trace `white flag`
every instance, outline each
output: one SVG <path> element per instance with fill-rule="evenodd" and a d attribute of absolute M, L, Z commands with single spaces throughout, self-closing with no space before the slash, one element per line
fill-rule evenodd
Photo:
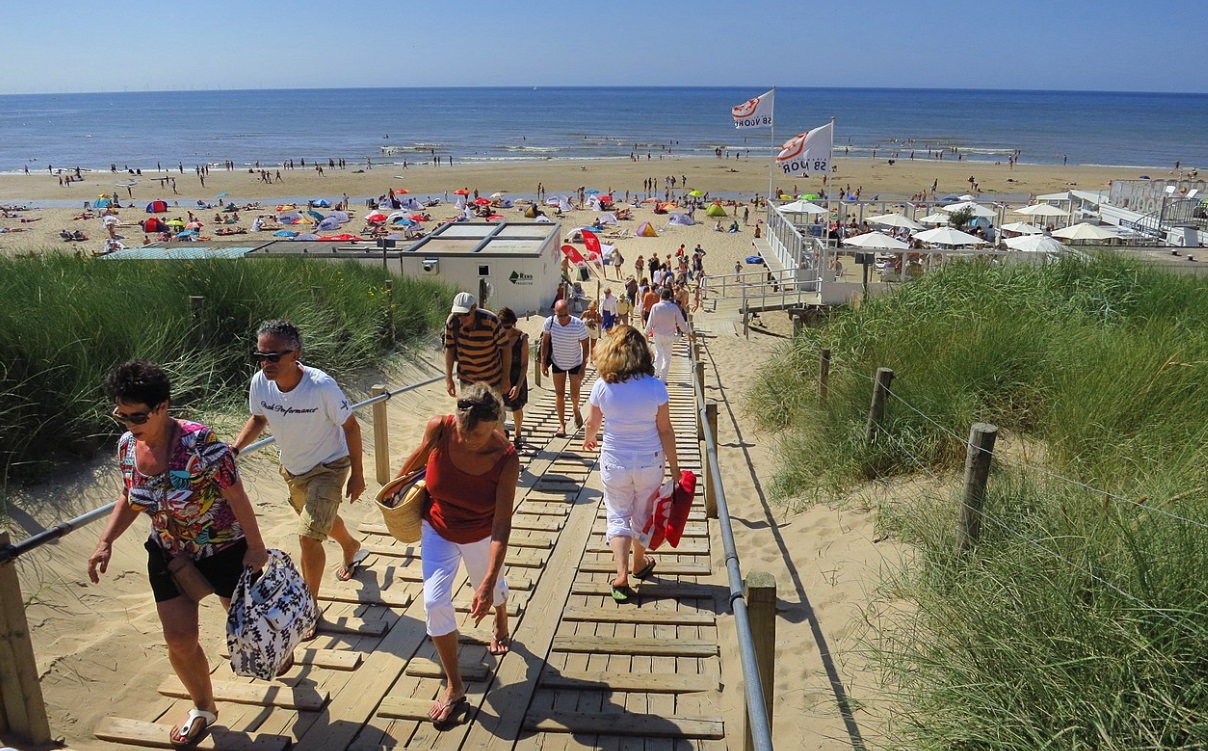
<path fill-rule="evenodd" d="M 742 104 L 732 108 L 732 114 L 735 128 L 746 128 L 773 127 L 775 88 L 758 97 L 747 101 Z"/>
<path fill-rule="evenodd" d="M 806 132 L 791 139 L 785 143 L 776 158 L 776 164 L 782 168 L 784 175 L 791 176 L 813 173 L 829 174 L 833 145 L 833 122 Z"/>

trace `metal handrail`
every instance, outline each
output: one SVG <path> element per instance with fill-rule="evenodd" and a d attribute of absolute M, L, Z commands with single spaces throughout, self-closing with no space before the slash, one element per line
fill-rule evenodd
<path fill-rule="evenodd" d="M 715 438 L 706 416 L 703 381 L 696 378 L 697 368 L 693 367 L 693 384 L 708 461 L 709 481 L 714 483 L 714 491 L 730 589 L 729 602 L 734 614 L 745 691 L 746 707 L 753 747 L 758 751 L 772 751 L 771 729 L 745 597 L 744 584 L 725 495 Z M 696 358 L 694 350 L 690 344 L 691 359 L 695 367 Z"/>
<path fill-rule="evenodd" d="M 0 564 L 8 562 L 47 543 L 48 543 L 109 514 L 117 503 L 115 501 L 106 505 L 54 526 L 18 542 L 0 548 Z M 395 395 L 428 385 L 444 378 L 442 374 L 386 392 L 353 405 L 350 409 L 354 412 L 363 408 L 388 399 Z M 240 456 L 268 445 L 276 441 L 275 436 L 270 436 L 250 444 L 241 451 Z"/>

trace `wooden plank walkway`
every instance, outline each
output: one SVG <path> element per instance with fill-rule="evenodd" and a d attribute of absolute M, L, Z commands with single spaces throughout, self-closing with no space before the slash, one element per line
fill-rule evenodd
<path fill-rule="evenodd" d="M 418 546 L 395 541 L 380 523 L 364 523 L 357 528 L 372 555 L 359 577 L 349 582 L 324 581 L 324 624 L 318 637 L 296 652 L 296 665 L 283 679 L 270 683 L 233 675 L 223 655 L 215 655 L 212 673 L 220 711 L 218 729 L 198 747 L 216 749 L 380 749 L 401 747 L 443 749 L 724 749 L 728 731 L 720 719 L 723 698 L 717 628 L 727 589 L 713 573 L 708 523 L 703 512 L 703 482 L 681 548 L 659 550 L 655 576 L 639 585 L 636 601 L 619 606 L 608 594 L 614 564 L 604 539 L 605 524 L 596 454 L 581 451 L 582 433 L 559 439 L 552 391 L 533 388 L 525 416 L 527 439 L 537 448 L 525 451 L 507 570 L 513 651 L 501 659 L 487 654 L 490 618 L 478 629 L 467 618 L 473 586 L 465 580 L 457 597 L 462 666 L 471 702 L 455 726 L 439 732 L 425 717 L 443 684 L 433 644 L 425 636 Z M 160 686 L 161 701 L 119 708 L 96 728 L 97 748 L 168 747 L 168 731 L 190 706 L 174 676 Z M 681 467 L 702 473 L 688 347 L 679 345 L 669 388 Z M 592 370 L 583 387 L 584 400 L 595 377 Z"/>

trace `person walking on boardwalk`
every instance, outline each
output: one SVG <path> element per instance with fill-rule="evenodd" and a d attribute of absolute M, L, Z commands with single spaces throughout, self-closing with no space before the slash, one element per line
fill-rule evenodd
<path fill-rule="evenodd" d="M 655 378 L 650 349 L 641 331 L 628 326 L 620 326 L 599 344 L 596 361 L 599 377 L 588 398 L 589 411 L 583 448 L 589 452 L 597 448 L 597 435 L 603 422 L 604 428 L 600 462 L 607 518 L 607 539 L 616 561 L 616 576 L 611 582 L 611 595 L 617 602 L 626 602 L 635 596 L 628 579 L 631 575 L 640 580 L 648 578 L 654 571 L 655 559 L 647 554 L 646 544 L 650 541 L 643 531 L 652 514 L 654 497 L 664 479 L 664 466 L 669 467 L 672 479 L 679 476 L 675 437 L 670 417 L 668 391 L 665 383 Z"/>
<path fill-rule="evenodd" d="M 365 490 L 360 426 L 341 387 L 325 371 L 301 363 L 302 337 L 295 324 L 283 319 L 263 322 L 257 332 L 257 345 L 252 354 L 260 367 L 251 380 L 248 403 L 251 414 L 232 447 L 237 452 L 256 440 L 267 426 L 273 432 L 280 454 L 280 472 L 288 487 L 290 504 L 299 516 L 298 530 L 301 552 L 301 574 L 317 604 L 326 558 L 323 542 L 330 537 L 341 546 L 343 557 L 335 575 L 341 582 L 351 579 L 369 554 L 350 533 L 338 513 L 343 494 L 354 503 Z M 313 631 L 304 638 L 313 638 Z"/>
<path fill-rule="evenodd" d="M 457 396 L 457 388 L 454 379 L 454 366 L 463 389 L 473 383 L 487 383 L 505 396 L 511 391 L 511 349 L 507 344 L 499 319 L 494 313 L 479 308 L 475 296 L 467 292 L 461 292 L 455 296 L 450 314 L 446 321 L 444 339 L 446 390 L 450 396 Z"/>
<path fill-rule="evenodd" d="M 510 380 L 513 386 L 508 393 L 503 396 L 504 405 L 513 413 L 513 428 L 512 443 L 518 449 L 522 446 L 523 418 L 523 409 L 527 403 L 528 395 L 527 370 L 529 361 L 529 335 L 516 327 L 518 320 L 516 314 L 509 307 L 503 307 L 498 315 L 511 352 L 511 365 Z"/>
<path fill-rule="evenodd" d="M 542 375 L 548 375 L 552 363 L 554 374 L 553 378 L 557 410 L 560 427 L 555 437 L 566 437 L 565 397 L 566 383 L 569 375 L 572 406 L 576 427 L 582 427 L 583 421 L 580 409 L 580 389 L 584 374 L 585 364 L 589 355 L 590 337 L 586 326 L 582 320 L 570 314 L 567 301 L 563 299 L 555 303 L 555 314 L 546 319 L 543 325 L 540 351 L 542 358 Z"/>
<path fill-rule="evenodd" d="M 680 332 L 687 334 L 690 340 L 694 337 L 680 308 L 674 300 L 674 292 L 669 288 L 664 288 L 660 294 L 661 300 L 652 307 L 645 329 L 648 336 L 653 336 L 654 341 L 655 359 L 654 365 L 659 379 L 666 383 L 668 378 L 676 335 Z"/>
<path fill-rule="evenodd" d="M 170 417 L 171 389 L 169 378 L 161 367 L 144 361 L 130 361 L 113 368 L 105 381 L 105 391 L 115 406 L 111 416 L 126 428 L 118 442 L 118 460 L 123 483 L 119 498 L 88 562 L 89 580 L 96 585 L 110 563 L 113 544 L 143 512 L 151 518 L 150 535 L 144 546 L 148 554 L 147 570 L 171 665 L 193 704 L 184 721 L 172 728 L 168 741 L 177 747 L 194 744 L 218 719 L 208 660 L 199 640 L 199 603 L 184 595 L 170 573 L 169 564 L 174 555 L 187 555 L 226 608 L 244 567 L 260 571 L 269 560 L 253 509 L 242 484 L 232 451 L 205 425 Z"/>
<path fill-rule="evenodd" d="M 494 610 L 493 635 L 487 651 L 500 656 L 511 650 L 506 601 L 508 592 L 503 572 L 511 528 L 511 517 L 519 473 L 519 461 L 515 448 L 507 442 L 500 429 L 505 407 L 499 394 L 485 384 L 473 384 L 462 391 L 455 414 L 432 418 L 426 426 L 422 445 L 405 460 L 398 477 L 426 466 L 425 481 L 430 500 L 421 523 L 421 566 L 424 585 L 424 604 L 427 634 L 433 639 L 448 685 L 429 710 L 429 718 L 438 725 L 450 722 L 466 702 L 466 690 L 459 670 L 457 620 L 453 599 L 459 565 L 462 561 L 475 588 L 469 617 L 477 624 Z"/>

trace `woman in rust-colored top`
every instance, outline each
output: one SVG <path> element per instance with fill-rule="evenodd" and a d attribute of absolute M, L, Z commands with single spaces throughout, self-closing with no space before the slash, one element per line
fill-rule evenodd
<path fill-rule="evenodd" d="M 437 725 L 448 724 L 466 703 L 466 691 L 459 671 L 457 621 L 452 597 L 460 562 L 464 561 L 470 580 L 477 582 L 470 613 L 476 625 L 494 609 L 493 636 L 488 650 L 497 656 L 509 652 L 510 638 L 506 609 L 507 587 L 502 573 L 511 527 L 511 516 L 519 472 L 519 461 L 515 449 L 501 431 L 504 407 L 500 394 L 485 384 L 477 383 L 463 390 L 454 415 L 432 418 L 426 427 L 424 442 L 403 465 L 403 472 L 426 465 L 426 484 L 431 500 L 422 523 L 421 554 L 427 634 L 432 638 L 447 679 L 447 686 L 428 714 Z"/>

